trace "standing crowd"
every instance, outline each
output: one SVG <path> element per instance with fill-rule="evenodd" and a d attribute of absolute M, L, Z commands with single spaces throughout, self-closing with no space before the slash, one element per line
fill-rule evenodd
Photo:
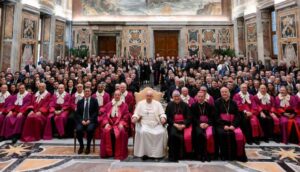
<path fill-rule="evenodd" d="M 90 143 L 94 136 L 101 139 L 100 150 L 100 156 L 104 158 L 111 157 L 122 160 L 128 157 L 128 137 L 134 137 L 134 155 L 143 158 L 162 158 L 167 155 L 166 151 L 168 146 L 168 157 L 170 161 L 177 161 L 181 159 L 195 159 L 203 161 L 209 161 L 214 159 L 247 161 L 245 150 L 245 143 L 252 144 L 258 144 L 262 141 L 267 142 L 271 140 L 278 142 L 300 144 L 300 73 L 295 63 L 276 62 L 272 60 L 270 65 L 264 65 L 261 61 L 247 60 L 235 57 L 221 57 L 217 56 L 211 59 L 204 59 L 196 57 L 162 57 L 158 56 L 153 59 L 136 59 L 117 57 L 98 57 L 94 56 L 84 59 L 72 57 L 59 58 L 54 62 L 49 62 L 41 58 L 37 66 L 30 62 L 20 71 L 12 72 L 10 68 L 0 73 L 0 141 L 11 139 L 14 144 L 20 139 L 25 142 L 37 141 L 41 139 L 49 140 L 55 137 L 61 138 L 72 137 L 75 129 L 80 146 L 78 153 L 90 154 Z M 168 103 L 165 110 L 160 102 L 153 99 L 153 92 L 148 90 L 146 99 L 136 103 L 134 93 L 139 91 L 143 84 L 150 85 L 154 87 L 160 86 L 160 91 L 164 93 L 164 99 Z M 85 151 L 83 142 L 84 132 L 86 132 L 87 143 Z"/>

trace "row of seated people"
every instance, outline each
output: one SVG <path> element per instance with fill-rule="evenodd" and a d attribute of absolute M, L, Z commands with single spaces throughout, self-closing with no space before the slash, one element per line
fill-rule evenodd
<path fill-rule="evenodd" d="M 59 138 L 63 138 L 66 134 L 66 126 L 69 115 L 76 121 L 75 115 L 78 103 L 84 96 L 83 84 L 77 84 L 77 92 L 71 95 L 65 91 L 64 85 L 59 85 L 58 90 L 53 95 L 48 92 L 44 83 L 40 83 L 37 93 L 31 93 L 26 90 L 24 84 L 20 84 L 18 90 L 20 91 L 15 95 L 10 95 L 7 85 L 1 85 L 0 102 L 0 131 L 1 141 L 5 139 L 12 139 L 12 143 L 16 143 L 18 139 L 20 139 L 25 142 L 37 141 L 41 139 L 47 140 L 51 140 L 53 136 L 53 131 L 57 133 Z M 99 109 L 111 101 L 110 96 L 104 90 L 105 86 L 102 82 L 98 86 L 98 91 L 91 96 L 96 99 L 98 103 Z M 122 93 L 122 97 L 129 105 L 130 112 L 133 110 L 135 102 L 134 98 L 131 92 L 126 91 L 126 84 L 122 83 L 119 87 Z M 97 121 L 101 121 L 101 116 L 99 116 Z M 68 130 L 73 130 L 74 126 L 72 129 L 68 128 Z"/>
<path fill-rule="evenodd" d="M 127 149 L 128 137 L 133 129 L 132 123 L 143 124 L 143 118 L 147 121 L 154 119 L 147 120 L 147 116 L 152 113 L 153 108 L 148 108 L 140 113 L 136 113 L 142 108 L 138 106 L 133 114 L 134 105 L 127 102 L 134 102 L 133 95 L 126 91 L 126 84 L 121 84 L 117 95 L 111 100 L 108 98 L 104 98 L 105 93 L 103 84 L 99 84 L 99 92 L 93 96 L 97 106 L 89 109 L 96 112 L 95 115 L 88 116 L 90 111 L 86 112 L 85 103 L 80 104 L 78 101 L 84 102 L 83 98 L 91 95 L 84 96 L 83 85 L 78 85 L 78 92 L 71 96 L 64 91 L 64 86 L 60 85 L 57 93 L 52 96 L 47 92 L 45 84 L 41 83 L 39 86 L 39 91 L 33 95 L 27 92 L 22 84 L 19 87 L 19 94 L 12 96 L 8 94 L 6 85 L 2 85 L 0 98 L 1 112 L 0 124 L 1 130 L 1 136 L 4 138 L 13 138 L 13 143 L 19 138 L 25 142 L 32 141 L 36 141 L 42 138 L 51 140 L 53 128 L 56 128 L 60 136 L 65 135 L 65 127 L 67 118 L 72 110 L 75 112 L 75 119 L 77 122 L 77 134 L 80 145 L 79 154 L 83 151 L 82 133 L 84 129 L 93 132 L 99 122 L 101 130 L 101 146 L 105 145 L 101 150 L 101 156 L 104 157 L 115 155 L 116 158 L 123 159 L 127 157 Z M 224 138 L 224 129 L 226 134 L 230 131 L 236 132 L 235 138 L 237 141 L 235 146 L 241 150 L 238 151 L 244 158 L 243 144 L 237 144 L 238 141 L 243 143 L 244 135 L 245 134 L 247 142 L 251 143 L 253 141 L 256 143 L 262 138 L 267 141 L 268 139 L 281 137 L 282 142 L 286 143 L 290 142 L 299 143 L 299 105 L 300 99 L 298 94 L 294 96 L 289 95 L 285 87 L 281 87 L 279 95 L 275 98 L 267 94 L 266 86 L 261 85 L 259 93 L 253 96 L 248 93 L 246 84 L 240 85 L 241 91 L 234 96 L 231 104 L 226 103 L 221 90 L 222 99 L 214 102 L 204 88 L 200 91 L 204 96 L 204 101 L 212 107 L 212 112 L 203 112 L 207 108 L 201 109 L 200 95 L 194 98 L 188 97 L 188 90 L 184 87 L 180 93 L 174 94 L 173 99 L 168 105 L 166 111 L 166 115 L 164 118 L 164 110 L 159 112 L 163 120 L 159 122 L 162 124 L 168 123 L 168 129 L 169 135 L 168 140 L 161 138 L 163 145 L 168 142 L 170 160 L 177 160 L 182 156 L 184 151 L 178 151 L 180 147 L 184 146 L 187 152 L 200 152 L 205 150 L 199 146 L 203 141 L 196 142 L 198 136 L 192 138 L 192 135 L 197 135 L 197 129 L 190 129 L 194 120 L 190 120 L 198 114 L 193 114 L 196 110 L 192 108 L 198 107 L 200 116 L 203 114 L 207 115 L 209 120 L 204 120 L 199 125 L 199 129 L 205 129 L 205 133 L 206 137 L 210 136 L 214 141 L 208 139 L 209 143 L 215 143 Z M 147 136 L 136 127 L 136 142 L 141 138 L 146 137 L 146 139 L 140 139 L 141 143 L 135 145 L 135 155 L 140 157 L 145 155 L 150 147 L 140 145 L 151 143 L 151 139 L 147 141 Z M 222 159 L 232 159 L 232 157 L 226 157 L 229 153 L 226 147 L 221 147 L 227 144 L 220 144 L 221 156 Z M 207 144 L 207 150 L 214 150 L 213 156 L 217 156 L 219 152 L 217 144 Z M 179 96 L 178 102 L 187 106 L 188 108 L 172 105 Z M 116 152 L 122 142 L 122 149 L 116 157 Z M 119 112 L 124 111 L 126 115 L 120 119 Z M 206 131 L 211 126 L 215 126 L 216 130 Z M 177 140 L 184 134 L 184 142 Z M 86 153 L 89 153 L 89 149 L 90 145 L 88 143 Z M 159 158 L 162 154 L 154 156 L 150 155 L 148 156 Z M 186 114 L 182 116 L 177 117 L 175 116 L 181 113 Z M 89 134 L 87 140 L 91 140 L 92 134 Z M 222 137 L 216 137 L 215 131 Z M 92 126 L 90 125 L 89 119 L 92 119 Z M 120 104 L 125 104 L 122 110 Z M 242 130 L 236 130 L 240 126 Z M 235 144 L 228 144 L 229 147 Z M 129 94 L 132 98 L 127 98 Z M 193 141 L 196 146 L 192 146 Z M 184 108 L 187 112 L 183 113 Z M 185 133 L 189 130 L 190 134 Z"/>

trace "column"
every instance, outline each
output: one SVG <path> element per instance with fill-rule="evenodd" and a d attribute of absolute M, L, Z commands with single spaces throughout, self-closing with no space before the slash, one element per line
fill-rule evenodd
<path fill-rule="evenodd" d="M 236 17 L 233 21 L 234 27 L 233 26 L 234 38 L 234 45 L 235 53 L 237 57 L 240 55 L 239 44 L 239 39 L 238 26 L 238 22 Z"/>
<path fill-rule="evenodd" d="M 55 31 L 56 23 L 56 19 L 55 15 L 53 15 L 51 16 L 50 29 L 50 35 L 49 50 L 48 60 L 54 62 L 54 61 L 56 58 L 55 56 L 54 58 L 55 44 Z"/>
<path fill-rule="evenodd" d="M 10 67 L 11 67 L 12 71 L 17 71 L 19 70 L 20 60 L 20 53 L 21 37 L 22 19 L 22 4 L 20 3 L 16 3 L 15 5 L 13 21 L 13 34 L 12 45 L 10 63 L 11 64 Z"/>
<path fill-rule="evenodd" d="M 264 38 L 263 34 L 262 17 L 262 13 L 260 9 L 257 9 L 256 16 L 257 33 L 257 46 L 258 56 L 258 60 L 262 60 L 260 61 L 264 62 Z"/>

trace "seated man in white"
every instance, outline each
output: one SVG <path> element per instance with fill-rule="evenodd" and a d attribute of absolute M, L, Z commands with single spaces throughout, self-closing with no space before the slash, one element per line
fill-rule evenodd
<path fill-rule="evenodd" d="M 136 124 L 136 129 L 134 149 L 134 156 L 141 157 L 144 159 L 149 158 L 163 158 L 166 154 L 167 143 L 168 137 L 166 128 L 163 126 L 166 122 L 166 116 L 163 108 L 160 102 L 153 100 L 153 91 L 147 91 L 146 99 L 139 102 L 132 117 L 132 122 Z"/>

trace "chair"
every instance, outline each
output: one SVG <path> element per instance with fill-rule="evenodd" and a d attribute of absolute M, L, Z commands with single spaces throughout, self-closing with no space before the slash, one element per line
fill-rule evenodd
<path fill-rule="evenodd" d="M 77 149 L 76 150 L 77 144 L 77 132 L 75 128 L 74 130 L 74 153 L 76 153 Z M 92 140 L 93 148 L 93 153 L 95 153 L 95 152 L 96 146 L 95 148 L 96 144 L 95 141 L 96 143 L 95 138 L 95 133 Z"/>
<path fill-rule="evenodd" d="M 162 93 L 155 90 L 149 87 L 147 87 L 145 88 L 139 92 L 138 92 L 134 94 L 135 96 L 136 103 L 138 103 L 143 100 L 147 98 L 146 97 L 148 91 L 152 91 L 153 93 L 153 99 L 160 102 L 163 96 L 163 94 Z M 133 146 L 134 148 L 135 138 L 135 129 L 133 129 Z"/>
<path fill-rule="evenodd" d="M 153 99 L 157 101 L 161 101 L 163 95 L 162 93 L 152 89 L 153 88 L 147 87 L 145 88 L 141 91 L 137 93 L 134 94 L 135 96 L 136 103 L 138 103 L 138 102 L 143 100 L 146 99 L 146 95 L 148 91 L 153 91 Z"/>

